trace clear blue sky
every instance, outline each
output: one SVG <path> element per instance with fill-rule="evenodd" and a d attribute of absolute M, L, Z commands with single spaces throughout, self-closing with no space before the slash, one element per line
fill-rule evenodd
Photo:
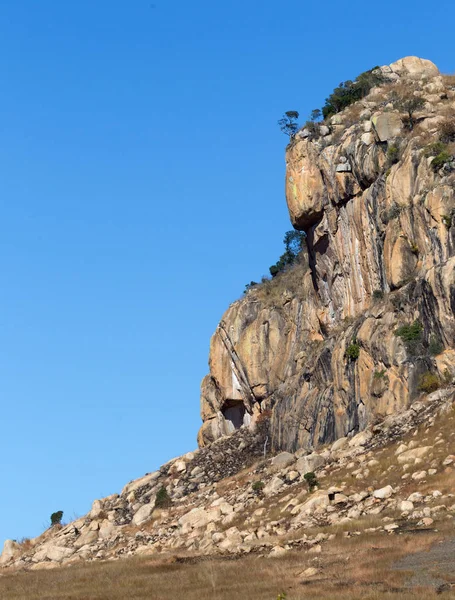
<path fill-rule="evenodd" d="M 328 0 L 321 4 L 292 0 L 193 0 L 75 0 L 3 0 L 0 4 L 1 129 L 0 134 L 0 335 L 1 453 L 0 540 L 39 534 L 53 511 L 64 510 L 65 518 L 86 513 L 94 499 L 120 490 L 127 481 L 153 470 L 170 458 L 194 448 L 199 421 L 199 383 L 207 371 L 209 340 L 223 312 L 250 280 L 260 278 L 281 253 L 283 233 L 290 228 L 283 192 L 285 142 L 276 122 L 285 110 L 299 110 L 304 118 L 323 102 L 335 85 L 377 64 L 386 64 L 408 54 L 431 58 L 446 73 L 455 70 L 453 47 L 454 2 L 384 1 L 379 5 Z"/>

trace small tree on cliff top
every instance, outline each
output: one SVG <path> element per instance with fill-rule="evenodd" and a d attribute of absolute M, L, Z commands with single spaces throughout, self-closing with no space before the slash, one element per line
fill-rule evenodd
<path fill-rule="evenodd" d="M 299 254 L 302 250 L 304 246 L 306 237 L 304 232 L 303 232 L 293 230 L 286 232 L 283 242 L 285 247 L 285 251 L 275 265 L 273 265 L 268 269 L 273 278 L 287 267 L 295 263 Z"/>
<path fill-rule="evenodd" d="M 51 526 L 60 525 L 63 517 L 63 511 L 57 511 L 53 513 L 52 513 L 50 517 L 51 522 Z"/>
<path fill-rule="evenodd" d="M 290 140 L 294 138 L 299 128 L 299 126 L 297 121 L 299 117 L 299 113 L 296 111 L 287 111 L 282 118 L 278 121 L 281 131 L 285 134 L 289 136 Z"/>

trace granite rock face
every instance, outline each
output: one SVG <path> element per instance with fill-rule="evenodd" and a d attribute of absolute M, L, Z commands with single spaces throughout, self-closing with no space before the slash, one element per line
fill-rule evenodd
<path fill-rule="evenodd" d="M 307 253 L 300 263 L 271 282 L 256 287 L 228 308 L 210 342 L 209 375 L 202 381 L 201 408 L 203 423 L 198 440 L 201 447 L 243 425 L 252 427 L 260 418 L 270 418 L 273 448 L 295 452 L 300 447 L 309 449 L 361 431 L 374 421 L 408 406 L 422 394 L 422 376 L 432 374 L 439 382 L 451 380 L 455 372 L 455 225 L 455 176 L 449 163 L 436 170 L 426 148 L 438 139 L 441 120 L 455 116 L 455 93 L 432 62 L 409 56 L 381 69 L 387 81 L 365 98 L 332 118 L 331 134 L 314 138 L 296 135 L 286 150 L 286 196 L 292 226 L 306 233 Z M 413 129 L 389 98 L 405 86 L 424 100 L 424 107 L 416 116 Z M 417 322 L 414 341 L 396 335 L 397 329 Z"/>

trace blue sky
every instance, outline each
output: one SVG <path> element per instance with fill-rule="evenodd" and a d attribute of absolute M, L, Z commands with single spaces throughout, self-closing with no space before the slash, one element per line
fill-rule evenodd
<path fill-rule="evenodd" d="M 120 490 L 127 481 L 153 470 L 170 458 L 195 448 L 199 417 L 199 383 L 207 371 L 209 340 L 223 312 L 251 279 L 259 279 L 282 252 L 282 238 L 289 225 L 283 190 L 285 142 L 276 122 L 285 110 L 299 110 L 305 120 L 339 82 L 378 64 L 387 64 L 409 54 L 433 59 L 444 73 L 455 71 L 452 46 L 455 9 L 452 2 L 385 1 L 373 7 L 357 0 L 345 4 L 329 0 L 320 5 L 294 0 L 231 0 L 221 3 L 205 0 L 81 0 L 72 3 L 53 0 L 3 0 L 0 4 L 0 204 L 0 343 L 1 451 L 0 539 L 39 535 L 53 511 L 63 510 L 66 518 L 86 513 L 94 499 Z"/>

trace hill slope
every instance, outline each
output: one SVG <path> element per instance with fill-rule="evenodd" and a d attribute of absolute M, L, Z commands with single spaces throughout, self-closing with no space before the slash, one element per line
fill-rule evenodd
<path fill-rule="evenodd" d="M 90 576 L 84 563 L 134 557 L 153 557 L 154 585 L 164 585 L 169 564 L 194 565 L 232 556 L 263 581 L 244 583 L 251 598 L 274 582 L 257 558 L 268 557 L 281 561 L 284 574 L 275 595 L 287 588 L 295 598 L 306 597 L 300 588 L 328 599 L 337 580 L 347 587 L 346 598 L 364 597 L 369 589 L 392 593 L 420 583 L 434 590 L 450 585 L 451 563 L 433 573 L 430 565 L 398 561 L 420 547 L 427 549 L 437 540 L 453 546 L 455 438 L 454 424 L 455 326 L 455 223 L 455 81 L 439 74 L 433 63 L 410 57 L 374 72 L 375 86 L 324 123 L 311 123 L 295 135 L 287 149 L 286 196 L 293 225 L 306 232 L 307 253 L 272 279 L 256 286 L 228 309 L 211 341 L 210 374 L 203 380 L 201 401 L 203 424 L 199 436 L 200 447 L 127 484 L 120 493 L 95 501 L 89 514 L 64 526 L 56 525 L 34 540 L 6 541 L 1 558 L 0 597 L 11 598 L 117 598 L 128 585 L 124 568 L 106 565 L 91 572 L 123 583 L 87 592 L 82 583 Z M 217 590 L 212 564 L 209 578 L 196 587 L 198 594 L 211 589 L 217 598 L 229 598 L 241 592 L 232 582 Z M 388 580 L 375 581 L 378 571 L 368 566 L 373 548 L 380 549 L 380 561 Z M 62 574 L 17 576 L 18 570 L 38 571 L 73 566 Z M 180 569 L 191 599 L 190 580 L 199 570 L 187 565 Z M 150 562 L 134 562 L 130 571 L 141 581 Z M 235 569 L 220 561 L 219 577 L 234 577 Z M 340 566 L 347 551 L 358 554 L 358 564 Z M 42 591 L 65 581 L 76 587 L 52 593 Z M 22 595 L 23 581 L 33 581 L 37 595 Z M 147 598 L 147 587 L 139 587 L 130 597 Z M 157 598 L 173 597 L 172 586 L 155 594 Z M 355 592 L 350 588 L 358 577 L 361 587 Z"/>

